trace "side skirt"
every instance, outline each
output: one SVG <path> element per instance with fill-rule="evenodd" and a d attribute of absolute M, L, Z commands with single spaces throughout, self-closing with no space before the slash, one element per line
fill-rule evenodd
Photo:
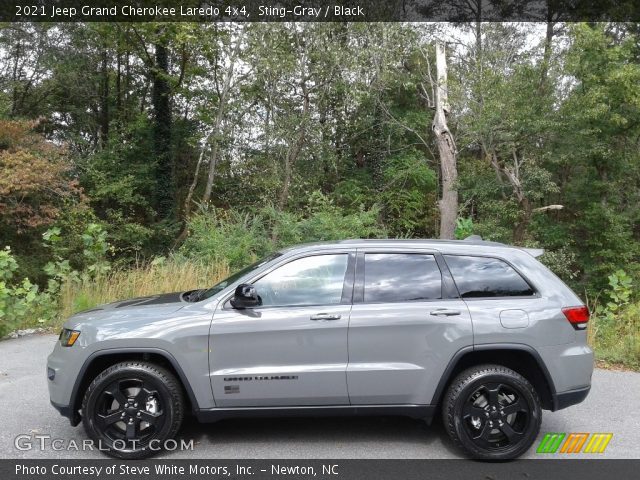
<path fill-rule="evenodd" d="M 430 424 L 437 407 L 429 405 L 339 405 L 337 406 L 326 406 L 248 407 L 226 408 L 215 408 L 197 411 L 196 415 L 199 422 L 208 423 L 230 418 L 308 417 L 321 416 L 402 416 L 418 419 L 423 419 Z"/>

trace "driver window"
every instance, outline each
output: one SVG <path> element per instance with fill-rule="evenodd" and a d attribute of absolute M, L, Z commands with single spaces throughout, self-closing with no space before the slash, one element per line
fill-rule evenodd
<path fill-rule="evenodd" d="M 290 262 L 271 272 L 254 283 L 258 294 L 262 300 L 262 306 L 331 305 L 341 303 L 343 286 L 348 260 L 348 254 L 336 254 L 332 255 L 320 255 L 301 258 Z"/>

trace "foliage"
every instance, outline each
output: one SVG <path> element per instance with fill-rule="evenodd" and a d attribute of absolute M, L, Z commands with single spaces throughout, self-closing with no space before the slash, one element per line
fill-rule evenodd
<path fill-rule="evenodd" d="M 189 222 L 189 235 L 178 253 L 187 258 L 212 263 L 227 263 L 232 271 L 254 262 L 280 248 L 299 243 L 354 238 L 385 237 L 385 232 L 377 223 L 378 212 L 375 208 L 346 213 L 326 197 L 319 193 L 314 193 L 307 210 L 301 213 L 281 212 L 269 205 L 252 213 L 244 213 L 233 210 L 212 210 L 204 209 Z"/>
<path fill-rule="evenodd" d="M 0 253 L 0 338 L 15 329 L 27 322 L 38 322 L 43 323 L 50 319 L 46 317 L 53 311 L 52 297 L 46 292 L 40 294 L 38 286 L 31 283 L 27 277 L 17 282 L 13 276 L 18 269 L 18 265 L 9 247 L 5 247 Z"/>
<path fill-rule="evenodd" d="M 206 209 L 193 217 L 189 224 L 189 235 L 180 249 L 179 253 L 185 257 L 199 261 L 212 264 L 227 262 L 232 269 L 238 269 L 257 260 L 269 251 L 269 243 L 268 236 L 261 218 L 253 214 L 234 211 L 214 210 Z"/>
<path fill-rule="evenodd" d="M 633 302 L 633 281 L 624 270 L 619 270 L 608 276 L 609 288 L 605 291 L 606 300 L 595 307 L 592 320 L 589 327 L 590 340 L 599 358 L 607 362 L 623 364 L 636 369 L 640 368 L 640 303 L 637 298 Z"/>
<path fill-rule="evenodd" d="M 39 134 L 35 132 L 36 122 L 0 120 L 0 186 L 0 220 L 4 226 L 4 234 L 18 234 L 27 230 L 49 225 L 60 215 L 61 210 L 74 201 L 79 200 L 80 192 L 77 182 L 71 175 L 71 165 L 63 150 L 49 143 Z"/>
<path fill-rule="evenodd" d="M 455 235 L 456 239 L 462 240 L 472 235 L 474 226 L 472 218 L 457 218 L 456 224 Z"/>
<path fill-rule="evenodd" d="M 83 263 L 86 269 L 81 272 L 74 270 L 69 261 L 55 253 L 63 240 L 62 231 L 56 227 L 47 230 L 43 235 L 44 244 L 54 252 L 53 256 L 54 260 L 45 265 L 44 271 L 48 278 L 47 287 L 42 289 L 25 277 L 20 281 L 16 281 L 14 277 L 18 269 L 18 263 L 11 253 L 10 246 L 0 251 L 0 337 L 20 327 L 35 324 L 49 324 L 57 319 L 61 308 L 59 304 L 62 287 L 73 289 L 79 285 L 105 277 L 110 268 L 106 256 L 109 246 L 106 240 L 107 233 L 97 224 L 89 224 L 82 236 L 82 240 L 85 246 Z"/>
<path fill-rule="evenodd" d="M 186 261 L 178 256 L 166 258 L 158 257 L 152 261 L 134 268 L 115 269 L 94 278 L 84 277 L 77 282 L 68 282 L 63 285 L 60 294 L 58 323 L 75 313 L 114 301 L 171 292 L 191 290 L 197 288 L 206 288 L 216 283 L 229 275 L 229 270 L 225 263 L 219 264 L 202 261 Z"/>
<path fill-rule="evenodd" d="M 426 219 L 435 217 L 434 208 L 436 203 L 437 183 L 435 172 L 428 165 L 423 155 L 415 151 L 410 151 L 390 157 L 383 165 L 383 181 L 380 199 L 385 222 L 392 236 L 407 236 L 427 230 Z"/>

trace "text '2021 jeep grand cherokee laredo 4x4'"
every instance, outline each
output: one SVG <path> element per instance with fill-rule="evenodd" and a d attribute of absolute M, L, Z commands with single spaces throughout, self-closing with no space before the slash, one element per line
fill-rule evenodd
<path fill-rule="evenodd" d="M 209 289 L 118 302 L 80 313 L 68 319 L 47 365 L 51 403 L 76 426 L 81 420 L 89 436 L 117 458 L 140 458 L 152 454 L 160 444 L 176 435 L 187 410 L 204 423 L 231 416 L 285 415 L 399 414 L 431 420 L 437 409 L 441 411 L 445 427 L 454 442 L 476 459 L 511 459 L 524 453 L 536 438 L 541 424 L 541 409 L 557 410 L 582 401 L 589 393 L 594 357 L 586 342 L 587 308 L 564 283 L 534 258 L 543 251 L 516 248 L 471 237 L 465 241 L 405 240 L 354 240 L 298 246 L 281 251 L 237 273 Z"/>

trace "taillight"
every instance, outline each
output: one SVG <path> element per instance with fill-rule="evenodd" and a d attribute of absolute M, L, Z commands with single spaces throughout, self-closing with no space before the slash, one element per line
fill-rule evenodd
<path fill-rule="evenodd" d="M 589 309 L 585 306 L 578 306 L 574 307 L 568 307 L 562 308 L 562 311 L 569 322 L 572 324 L 575 329 L 581 330 L 586 329 L 590 316 Z"/>

